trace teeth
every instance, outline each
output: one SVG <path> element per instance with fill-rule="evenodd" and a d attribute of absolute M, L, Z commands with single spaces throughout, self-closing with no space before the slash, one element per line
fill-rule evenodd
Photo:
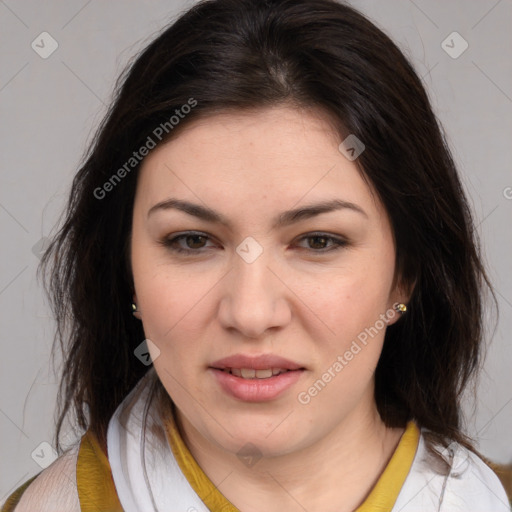
<path fill-rule="evenodd" d="M 241 377 L 247 379 L 255 378 L 256 376 L 256 370 L 252 369 L 247 369 L 243 368 L 239 371 L 241 371 Z"/>
<path fill-rule="evenodd" d="M 238 377 L 246 379 L 256 379 L 254 378 L 262 379 L 269 378 L 289 370 L 279 368 L 265 369 L 259 370 L 243 368 L 242 369 L 234 368 L 229 369 L 224 369 L 225 372 L 230 373 Z"/>
<path fill-rule="evenodd" d="M 266 369 L 262 370 L 255 370 L 256 378 L 267 378 L 272 377 L 273 373 L 272 374 L 272 369 Z"/>

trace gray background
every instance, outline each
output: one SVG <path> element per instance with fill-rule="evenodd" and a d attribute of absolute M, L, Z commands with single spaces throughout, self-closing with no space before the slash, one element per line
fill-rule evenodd
<path fill-rule="evenodd" d="M 104 113 L 112 92 L 114 81 L 130 57 L 138 52 L 175 14 L 193 3 L 178 1 L 72 1 L 0 0 L 0 52 L 1 164 L 0 217 L 2 248 L 0 276 L 0 309 L 2 332 L 0 404 L 1 457 L 0 480 L 0 502 L 18 485 L 41 470 L 34 452 L 47 461 L 51 456 L 51 447 L 39 444 L 52 441 L 57 379 L 49 363 L 54 327 L 49 308 L 35 276 L 41 239 L 50 235 L 65 202 L 68 188 L 87 144 Z M 476 410 L 467 405 L 467 430 L 478 439 L 481 451 L 496 462 L 512 462 L 512 362 L 512 274 L 510 270 L 512 203 L 511 143 L 512 127 L 511 0 L 460 0 L 445 2 L 438 0 L 354 0 L 350 3 L 364 12 L 400 45 L 424 80 L 435 110 L 443 125 L 473 205 L 489 271 L 496 287 L 501 313 L 478 390 Z M 30 45 L 45 30 L 58 42 L 58 49 L 46 59 L 41 58 Z M 441 45 L 454 30 L 470 45 L 458 58 L 452 58 Z M 451 53 L 460 51 L 462 41 L 448 38 Z"/>

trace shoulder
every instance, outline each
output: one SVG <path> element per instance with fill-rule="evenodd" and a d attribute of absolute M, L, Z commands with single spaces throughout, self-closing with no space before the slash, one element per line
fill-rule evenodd
<path fill-rule="evenodd" d="M 496 474 L 482 459 L 472 452 L 459 444 L 454 442 L 444 449 L 436 447 L 451 463 L 449 471 L 441 471 L 434 458 L 427 449 L 426 441 L 422 430 L 415 457 L 409 473 L 392 511 L 411 512 L 435 510 L 439 512 L 511 512 L 510 504 L 504 488 Z"/>
<path fill-rule="evenodd" d="M 13 509 L 5 508 L 2 510 L 17 512 L 32 512 L 36 510 L 39 512 L 54 512 L 57 510 L 64 512 L 80 512 L 80 506 L 77 489 L 76 480 L 76 465 L 79 448 L 79 444 L 67 451 L 40 473 L 36 477 L 23 492 L 17 504 Z"/>

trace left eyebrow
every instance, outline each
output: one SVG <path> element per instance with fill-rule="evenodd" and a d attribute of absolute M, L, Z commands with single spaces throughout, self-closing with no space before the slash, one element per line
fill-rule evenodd
<path fill-rule="evenodd" d="M 343 209 L 351 210 L 359 213 L 368 219 L 368 216 L 364 210 L 359 206 L 350 202 L 338 199 L 334 199 L 334 200 L 322 202 L 291 210 L 286 211 L 280 214 L 274 222 L 273 229 L 289 225 L 302 220 L 308 219 L 321 214 Z"/>
<path fill-rule="evenodd" d="M 352 210 L 368 218 L 367 213 L 359 206 L 353 203 L 339 199 L 332 200 L 308 205 L 283 212 L 275 218 L 272 225 L 272 229 L 274 229 L 285 226 L 326 213 L 344 209 Z M 208 207 L 175 198 L 169 198 L 156 204 L 150 208 L 147 215 L 148 217 L 157 210 L 161 210 L 176 209 L 211 223 L 219 223 L 231 228 L 231 224 L 223 215 Z"/>

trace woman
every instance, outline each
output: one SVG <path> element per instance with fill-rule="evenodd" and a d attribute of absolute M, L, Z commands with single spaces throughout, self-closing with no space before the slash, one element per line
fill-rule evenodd
<path fill-rule="evenodd" d="M 15 493 L 3 510 L 228 511 L 509 510 L 504 489 L 461 430 L 460 396 L 480 366 L 483 286 L 487 286 L 470 213 L 455 167 L 420 81 L 400 51 L 380 30 L 351 8 L 329 0 L 213 0 L 197 4 L 168 28 L 141 54 L 123 78 L 119 92 L 72 187 L 65 223 L 43 259 L 66 357 L 63 379 L 64 406 L 57 426 L 56 443 L 65 414 L 73 405 L 80 428 L 86 431 L 79 443 Z"/>

